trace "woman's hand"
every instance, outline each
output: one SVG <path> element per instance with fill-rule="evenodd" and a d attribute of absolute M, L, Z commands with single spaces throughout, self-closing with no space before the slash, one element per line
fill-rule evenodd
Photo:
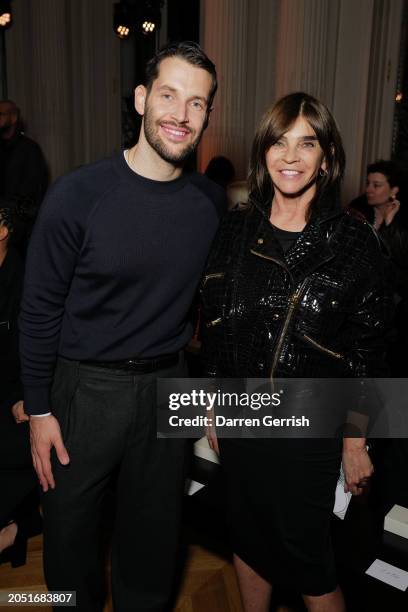
<path fill-rule="evenodd" d="M 207 415 L 211 421 L 212 425 L 206 426 L 206 435 L 208 443 L 211 449 L 219 456 L 219 450 L 218 441 L 216 433 L 216 429 L 214 425 L 215 419 L 214 410 L 207 411 Z"/>
<path fill-rule="evenodd" d="M 14 418 L 17 424 L 19 424 L 29 420 L 29 416 L 25 413 L 24 406 L 24 401 L 20 400 L 13 405 L 11 409 Z"/>
<path fill-rule="evenodd" d="M 364 438 L 344 438 L 343 443 L 343 455 L 342 460 L 345 479 L 345 484 L 344 488 L 345 492 L 350 492 L 354 495 L 360 495 L 369 484 L 369 480 L 373 473 L 374 469 L 366 448 L 366 442 Z"/>

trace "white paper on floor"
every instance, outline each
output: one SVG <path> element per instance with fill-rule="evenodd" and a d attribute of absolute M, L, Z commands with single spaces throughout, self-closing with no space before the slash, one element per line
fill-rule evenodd
<path fill-rule="evenodd" d="M 390 585 L 404 592 L 408 587 L 408 572 L 406 571 L 391 565 L 377 558 L 366 571 L 366 574 Z"/>

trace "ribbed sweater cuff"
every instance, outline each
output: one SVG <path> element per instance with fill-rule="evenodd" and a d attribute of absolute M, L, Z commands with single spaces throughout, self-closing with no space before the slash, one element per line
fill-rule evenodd
<path fill-rule="evenodd" d="M 26 414 L 31 415 L 42 414 L 46 413 L 51 412 L 51 408 L 50 404 L 49 395 L 50 390 L 48 386 L 46 387 L 30 387 L 24 386 L 24 406 Z"/>

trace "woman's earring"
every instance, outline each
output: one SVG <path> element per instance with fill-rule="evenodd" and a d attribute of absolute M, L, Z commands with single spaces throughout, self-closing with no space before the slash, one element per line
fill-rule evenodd
<path fill-rule="evenodd" d="M 318 173 L 320 177 L 322 177 L 327 176 L 328 172 L 322 168 L 320 168 Z"/>

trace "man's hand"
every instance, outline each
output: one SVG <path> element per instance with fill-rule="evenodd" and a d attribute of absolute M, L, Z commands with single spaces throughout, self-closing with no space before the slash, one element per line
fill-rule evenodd
<path fill-rule="evenodd" d="M 70 460 L 62 439 L 60 427 L 57 419 L 53 415 L 41 417 L 30 416 L 30 428 L 31 450 L 33 460 L 33 464 L 41 485 L 44 492 L 48 491 L 48 487 L 55 488 L 55 483 L 51 467 L 50 454 L 52 447 L 54 447 L 59 461 L 63 465 L 67 465 Z"/>
<path fill-rule="evenodd" d="M 344 438 L 343 443 L 343 455 L 342 460 L 345 479 L 345 492 L 350 492 L 354 495 L 360 495 L 369 484 L 369 480 L 374 471 L 373 465 L 366 449 L 366 442 L 364 438 Z"/>
<path fill-rule="evenodd" d="M 24 401 L 20 400 L 13 405 L 11 409 L 14 418 L 17 424 L 19 424 L 29 420 L 29 416 L 25 413 L 24 408 Z"/>

